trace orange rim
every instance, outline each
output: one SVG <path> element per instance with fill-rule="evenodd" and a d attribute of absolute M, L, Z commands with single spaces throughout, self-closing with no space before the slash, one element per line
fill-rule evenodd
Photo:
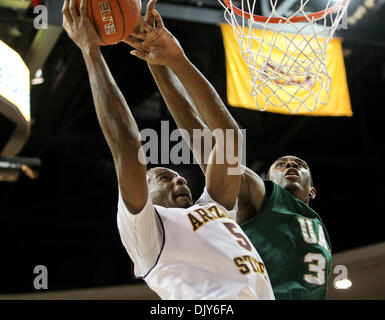
<path fill-rule="evenodd" d="M 332 13 L 336 11 L 341 7 L 347 6 L 350 0 L 343 0 L 335 4 L 335 5 L 324 10 L 313 13 L 306 16 L 300 16 L 289 18 L 268 17 L 252 14 L 254 20 L 265 23 L 266 22 L 275 24 L 288 21 L 294 23 L 302 22 L 306 22 L 310 19 L 313 19 L 317 20 Z M 251 14 L 240 9 L 234 5 L 230 4 L 229 0 L 223 0 L 228 9 L 233 9 L 234 13 L 241 17 L 245 17 L 250 20 Z"/>

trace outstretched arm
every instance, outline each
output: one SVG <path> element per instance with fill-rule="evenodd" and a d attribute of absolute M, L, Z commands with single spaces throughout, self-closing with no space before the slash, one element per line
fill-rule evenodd
<path fill-rule="evenodd" d="M 203 172 L 205 175 L 207 164 L 207 156 L 211 151 L 215 143 L 215 140 L 204 122 L 201 118 L 185 88 L 170 68 L 165 65 L 159 65 L 148 63 L 149 69 L 172 116 L 179 128 L 188 131 L 188 136 L 184 137 L 191 148 L 194 155 L 200 165 Z M 143 20 L 150 25 L 154 25 L 155 20 L 152 11 L 157 0 L 150 0 L 147 4 L 146 12 Z M 200 143 L 198 146 L 193 144 L 194 129 L 198 130 L 203 134 L 200 138 Z M 129 44 L 130 41 L 124 41 Z M 138 32 L 140 29 L 138 25 Z"/>
<path fill-rule="evenodd" d="M 148 63 L 149 68 L 163 97 L 170 112 L 179 128 L 186 130 L 189 134 L 189 143 L 192 150 L 204 173 L 206 173 L 207 161 L 204 157 L 205 153 L 204 148 L 205 143 L 204 139 L 207 138 L 206 143 L 210 138 L 212 147 L 215 143 L 212 135 L 208 133 L 202 139 L 199 147 L 193 150 L 193 129 L 203 130 L 208 128 L 201 118 L 185 88 L 170 68 L 164 65 L 160 65 Z M 241 178 L 237 219 L 238 223 L 242 223 L 248 220 L 259 211 L 262 204 L 265 193 L 265 187 L 261 178 L 254 172 L 248 168 L 244 168 Z M 154 18 L 151 13 L 157 0 L 150 0 L 147 5 L 147 9 L 144 19 L 149 25 L 154 25 Z M 127 43 L 131 42 L 128 39 Z"/>
<path fill-rule="evenodd" d="M 190 97 L 180 81 L 168 66 L 148 64 L 150 70 L 164 100 L 170 112 L 178 127 L 187 131 L 188 135 L 186 139 L 190 147 L 204 174 L 205 174 L 207 165 L 207 157 L 215 143 L 215 139 L 206 125 L 201 118 Z M 200 144 L 194 143 L 194 129 L 199 130 L 201 135 L 195 137 L 200 139 Z"/>
<path fill-rule="evenodd" d="M 63 26 L 69 36 L 81 50 L 87 68 L 96 111 L 99 122 L 113 156 L 121 193 L 124 201 L 131 213 L 135 214 L 140 212 L 144 206 L 146 202 L 148 194 L 148 189 L 146 179 L 146 168 L 143 161 L 139 161 L 139 155 L 144 159 L 139 138 L 139 131 L 135 121 L 123 96 L 115 82 L 101 53 L 99 43 L 99 39 L 94 28 L 91 24 L 86 14 L 87 0 L 82 0 L 79 12 L 76 7 L 76 0 L 66 0 L 63 7 Z"/>
<path fill-rule="evenodd" d="M 156 27 L 154 28 L 144 22 L 139 22 L 144 32 L 135 32 L 131 38 L 127 42 L 136 49 L 131 53 L 151 64 L 164 65 L 168 67 L 174 73 L 188 93 L 202 118 L 214 136 L 217 134 L 216 143 L 211 154 L 208 166 L 206 172 L 206 186 L 212 198 L 223 205 L 227 208 L 232 208 L 238 196 L 240 178 L 239 174 L 229 174 L 229 169 L 239 167 L 241 154 L 238 154 L 238 145 L 242 145 L 242 136 L 236 123 L 231 116 L 213 87 L 192 63 L 188 60 L 178 42 L 163 25 L 160 15 L 154 9 L 153 13 L 156 20 Z M 234 137 L 231 142 L 227 139 L 226 130 L 228 129 L 232 130 Z M 236 156 L 232 164 L 229 155 Z"/>

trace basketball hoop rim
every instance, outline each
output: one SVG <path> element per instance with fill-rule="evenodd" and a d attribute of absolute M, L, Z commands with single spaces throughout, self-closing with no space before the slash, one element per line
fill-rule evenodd
<path fill-rule="evenodd" d="M 303 22 L 307 22 L 313 19 L 318 20 L 336 11 L 341 7 L 347 7 L 350 1 L 351 0 L 341 0 L 333 6 L 323 10 L 310 14 L 306 16 L 305 15 L 291 18 L 269 17 L 259 15 L 251 14 L 240 9 L 234 5 L 230 4 L 230 0 L 223 0 L 225 4 L 228 9 L 233 9 L 234 13 L 241 17 L 244 17 L 249 20 L 252 15 L 253 19 L 259 22 L 266 23 L 271 23 L 276 24 L 284 22 L 298 23 Z"/>

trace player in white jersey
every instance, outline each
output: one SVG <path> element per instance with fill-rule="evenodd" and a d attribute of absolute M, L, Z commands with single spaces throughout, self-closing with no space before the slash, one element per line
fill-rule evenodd
<path fill-rule="evenodd" d="M 81 50 L 87 69 L 98 119 L 113 156 L 119 184 L 118 225 L 122 241 L 135 265 L 135 276 L 142 276 L 151 288 L 163 299 L 274 299 L 267 272 L 258 254 L 239 227 L 231 217 L 235 212 L 240 182 L 240 174 L 228 173 L 240 167 L 241 154 L 237 154 L 237 161 L 230 163 L 228 155 L 234 153 L 242 143 L 242 134 L 212 86 L 187 58 L 176 39 L 167 31 L 156 39 L 151 39 L 153 27 L 141 21 L 140 25 L 148 42 L 143 44 L 137 54 L 150 56 L 152 61 L 172 68 L 194 101 L 200 101 L 198 110 L 211 131 L 217 129 L 222 132 L 228 129 L 233 130 L 234 138 L 231 145 L 225 133 L 222 139 L 218 139 L 212 151 L 206 173 L 206 189 L 195 206 L 186 180 L 170 169 L 157 167 L 147 172 L 137 125 L 101 54 L 98 35 L 86 15 L 87 0 L 82 0 L 79 12 L 76 7 L 76 0 L 66 0 L 63 7 L 63 25 L 69 36 Z M 157 17 L 158 26 L 163 22 Z M 217 161 L 221 154 L 224 161 Z"/>
<path fill-rule="evenodd" d="M 127 209 L 121 196 L 118 207 L 118 225 L 122 240 L 135 266 L 134 272 L 136 276 L 142 276 L 150 287 L 163 299 L 272 299 L 273 297 L 269 280 L 265 267 L 259 255 L 239 227 L 234 221 L 237 207 L 229 211 L 212 199 L 205 188 L 204 192 L 195 205 L 187 208 L 167 208 L 163 206 L 153 205 L 150 197 L 139 215 L 133 215 Z M 172 170 L 158 167 L 150 170 L 148 175 L 149 185 L 156 189 L 163 183 L 173 185 L 176 197 L 190 205 L 191 201 L 191 195 L 185 180 Z"/>

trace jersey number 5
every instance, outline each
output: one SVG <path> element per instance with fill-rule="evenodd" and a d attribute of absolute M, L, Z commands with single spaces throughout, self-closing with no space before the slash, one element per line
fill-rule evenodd
<path fill-rule="evenodd" d="M 228 222 L 226 222 L 222 224 L 228 229 L 231 234 L 235 236 L 235 237 L 240 240 L 235 241 L 242 247 L 249 251 L 253 250 L 252 249 L 250 242 L 248 240 L 245 236 L 240 233 L 235 231 L 234 229 L 237 229 L 237 227 L 234 223 Z"/>

